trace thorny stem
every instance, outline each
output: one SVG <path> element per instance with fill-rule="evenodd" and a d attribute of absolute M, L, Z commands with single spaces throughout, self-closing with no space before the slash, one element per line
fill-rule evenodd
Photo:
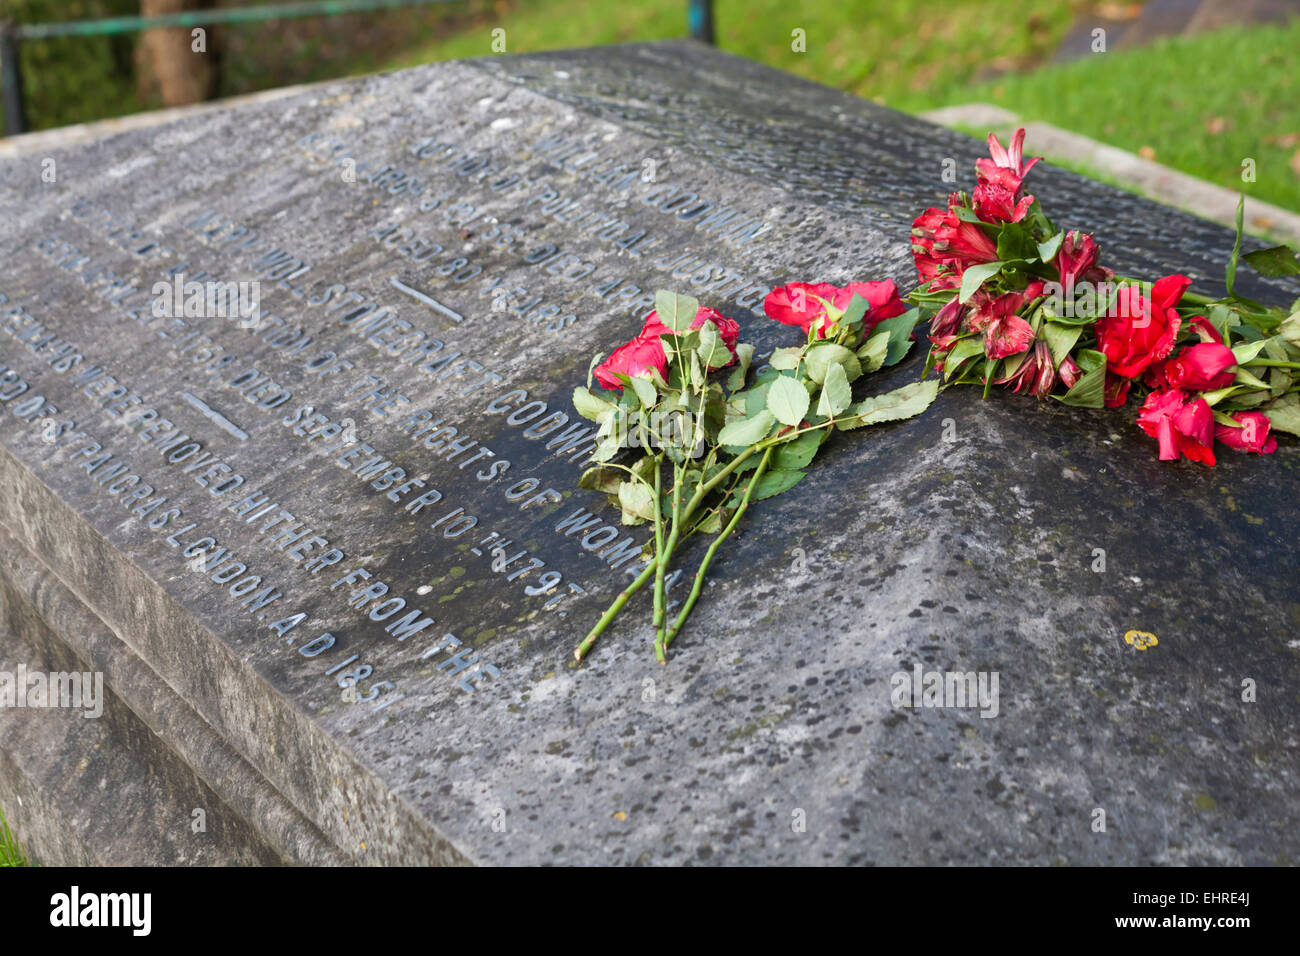
<path fill-rule="evenodd" d="M 644 586 L 655 573 L 656 564 L 650 561 L 635 580 L 624 589 L 606 611 L 574 652 L 575 661 L 581 662 L 604 630 L 632 596 Z"/>
<path fill-rule="evenodd" d="M 674 463 L 674 478 L 672 512 L 672 523 L 667 542 L 660 550 L 657 559 L 655 594 L 655 610 L 653 623 L 656 632 L 655 643 L 655 652 L 661 663 L 665 663 L 663 638 L 665 614 L 664 605 L 664 580 L 668 563 L 676 549 L 682 525 L 681 498 L 681 488 L 683 473 L 681 466 Z"/>
<path fill-rule="evenodd" d="M 665 539 L 661 502 L 662 493 L 661 488 L 662 456 L 655 458 L 653 514 L 655 525 L 655 584 L 653 597 L 655 626 L 658 627 L 664 615 L 663 604 L 664 551 Z"/>
<path fill-rule="evenodd" d="M 686 621 L 700 595 L 707 570 L 722 543 L 734 530 L 747 508 L 752 494 L 768 465 L 774 448 L 769 446 L 749 482 L 742 500 L 730 521 L 710 545 L 703 558 L 695 576 L 691 590 L 680 612 L 667 632 L 662 644 L 664 651 L 669 646 Z M 666 657 L 660 657 L 661 663 L 666 663 Z"/>

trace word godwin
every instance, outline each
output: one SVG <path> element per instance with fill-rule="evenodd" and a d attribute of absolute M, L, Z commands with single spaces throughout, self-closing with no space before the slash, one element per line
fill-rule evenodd
<path fill-rule="evenodd" d="M 911 674 L 901 670 L 891 677 L 891 704 L 897 708 L 944 707 L 966 708 L 979 706 L 981 718 L 995 718 L 999 711 L 999 672 L 955 672 L 923 671 L 918 663 Z"/>
<path fill-rule="evenodd" d="M 29 672 L 24 664 L 19 664 L 16 672 L 0 671 L 0 707 L 35 708 L 51 708 L 56 707 L 82 709 L 83 718 L 99 718 L 103 711 L 103 673 L 53 672 L 49 673 Z"/>
<path fill-rule="evenodd" d="M 82 895 L 78 886 L 73 885 L 69 894 L 58 893 L 51 897 L 52 910 L 50 920 L 52 927 L 131 927 L 135 936 L 148 936 L 151 931 L 151 893 L 88 894 Z"/>

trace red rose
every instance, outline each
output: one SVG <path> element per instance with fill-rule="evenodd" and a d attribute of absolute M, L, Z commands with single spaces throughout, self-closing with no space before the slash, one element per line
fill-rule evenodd
<path fill-rule="evenodd" d="M 1215 435 L 1213 413 L 1208 403 L 1203 398 L 1188 402 L 1185 393 L 1177 389 L 1163 389 L 1150 393 L 1138 417 L 1138 426 L 1149 435 L 1156 438 L 1159 444 L 1159 456 L 1161 460 L 1177 460 L 1183 456 L 1209 466 L 1214 466 L 1216 462 L 1212 448 Z"/>
<path fill-rule="evenodd" d="M 1223 343 L 1223 338 L 1219 331 L 1203 316 L 1195 316 L 1189 320 L 1189 325 L 1198 335 L 1202 342 L 1208 342 Z"/>
<path fill-rule="evenodd" d="M 771 290 L 764 303 L 765 314 L 779 322 L 799 327 L 807 334 L 811 328 L 817 328 L 817 338 L 825 338 L 827 330 L 827 304 L 840 311 L 846 310 L 855 294 L 862 296 L 869 305 L 863 319 L 864 329 L 868 332 L 881 321 L 904 313 L 906 309 L 892 280 L 867 282 L 853 282 L 844 287 L 837 287 L 829 283 L 793 283 Z"/>
<path fill-rule="evenodd" d="M 1236 450 L 1266 454 L 1273 453 L 1277 447 L 1277 439 L 1270 435 L 1271 422 L 1265 413 L 1253 411 L 1231 413 L 1230 417 L 1242 424 L 1238 427 L 1215 424 L 1214 437 Z"/>
<path fill-rule="evenodd" d="M 1126 402 L 1131 383 L 1131 380 L 1117 376 L 1107 370 L 1105 378 L 1104 393 L 1104 405 L 1109 408 L 1115 408 L 1123 406 Z"/>
<path fill-rule="evenodd" d="M 901 315 L 908 310 L 897 291 L 895 284 L 891 279 L 882 281 L 854 282 L 839 291 L 833 303 L 839 309 L 847 309 L 854 294 L 861 295 L 869 304 L 863 320 L 864 332 L 869 333 L 880 321 Z"/>
<path fill-rule="evenodd" d="M 717 330 L 723 343 L 730 353 L 732 359 L 723 366 L 710 366 L 710 372 L 731 364 L 736 360 L 736 346 L 739 335 L 739 325 L 736 321 L 725 316 L 711 308 L 701 306 L 691 324 L 690 329 L 700 329 L 706 322 L 711 322 Z M 676 334 L 658 319 L 657 311 L 653 311 L 647 316 L 639 337 L 645 338 Z"/>
<path fill-rule="evenodd" d="M 662 377 L 667 375 L 666 355 L 658 335 L 639 335 L 616 349 L 595 370 L 595 378 L 605 388 L 622 392 L 623 384 L 614 374 L 619 373 L 631 377 L 644 374 L 654 368 Z"/>
<path fill-rule="evenodd" d="M 1140 375 L 1153 363 L 1166 357 L 1172 349 L 1181 323 L 1175 307 L 1191 280 L 1180 274 L 1161 278 L 1153 285 L 1151 301 L 1142 297 L 1137 287 L 1127 286 L 1120 290 L 1118 300 L 1108 313 L 1096 322 L 1095 327 L 1099 350 L 1108 357 L 1108 373 L 1126 379 L 1133 379 Z"/>
<path fill-rule="evenodd" d="M 1206 391 L 1228 387 L 1236 376 L 1230 369 L 1236 364 L 1236 358 L 1231 349 L 1220 343 L 1202 343 L 1185 347 L 1174 357 L 1164 362 L 1162 370 L 1164 382 L 1169 388 L 1177 388 L 1187 391 Z"/>

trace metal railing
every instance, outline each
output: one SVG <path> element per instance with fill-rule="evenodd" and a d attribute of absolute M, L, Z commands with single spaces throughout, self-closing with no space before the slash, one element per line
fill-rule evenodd
<path fill-rule="evenodd" d="M 308 2 L 279 3 L 256 6 L 185 11 L 148 17 L 132 16 L 31 24 L 0 23 L 0 102 L 4 107 L 7 135 L 23 133 L 27 128 L 19 54 L 21 42 L 59 37 L 92 37 L 171 27 L 185 28 L 365 12 L 455 2 L 460 0 L 312 0 Z M 714 44 L 712 0 L 688 0 L 688 21 L 692 37 L 704 43 Z"/>

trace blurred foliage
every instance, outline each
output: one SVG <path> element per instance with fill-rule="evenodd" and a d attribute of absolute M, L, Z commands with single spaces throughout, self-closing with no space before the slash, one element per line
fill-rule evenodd
<path fill-rule="evenodd" d="M 22 43 L 20 53 L 28 125 L 34 129 L 88 121 L 134 112 L 152 105 L 137 99 L 133 57 L 137 37 L 128 34 L 109 37 L 60 38 Z M 138 0 L 0 0 L 0 19 L 22 24 L 138 14 Z"/>
<path fill-rule="evenodd" d="M 1300 42 L 1300 25 L 1221 30 L 1207 35 L 1166 39 L 1139 50 L 1114 52 L 1043 70 L 1087 0 L 873 0 L 714 0 L 718 42 L 723 49 L 910 112 L 982 100 L 1000 103 L 1030 119 L 1044 119 L 1133 151 L 1153 152 L 1158 161 L 1293 209 L 1300 209 L 1300 101 L 1294 61 Z M 686 0 L 461 0 L 408 9 L 214 27 L 209 46 L 221 56 L 220 96 L 453 58 L 492 55 L 493 29 L 503 26 L 509 53 L 680 37 L 686 33 Z M 37 129 L 128 113 L 159 105 L 136 75 L 135 34 L 26 42 L 22 52 L 29 125 Z M 138 0 L 0 0 L 0 18 L 35 22 L 138 13 Z M 1240 183 L 1242 157 L 1258 160 L 1258 182 Z M 220 6 L 256 6 L 274 0 L 219 0 Z"/>
<path fill-rule="evenodd" d="M 215 26 L 210 30 L 209 49 L 221 56 L 220 97 L 381 69 L 396 52 L 419 47 L 430 39 L 505 16 L 510 6 L 503 0 L 462 0 L 404 9 Z M 107 37 L 78 37 L 24 41 L 20 49 L 28 127 L 35 130 L 121 115 L 161 106 L 156 89 L 140 79 L 139 33 L 126 33 Z M 0 19 L 29 24 L 140 14 L 139 0 L 0 0 Z M 218 7 L 257 7 L 285 0 L 219 0 Z"/>
<path fill-rule="evenodd" d="M 1025 120 L 1043 120 L 1152 159 L 1213 183 L 1300 212 L 1300 60 L 1300 19 L 1289 23 L 1227 28 L 1204 34 L 1163 38 L 1141 48 L 1121 49 L 1020 75 L 1011 75 L 942 97 L 950 103 L 984 101 L 1004 106 Z M 1244 160 L 1254 160 L 1253 180 L 1243 178 Z M 1257 221 L 1256 228 L 1266 232 L 1269 224 Z"/>

